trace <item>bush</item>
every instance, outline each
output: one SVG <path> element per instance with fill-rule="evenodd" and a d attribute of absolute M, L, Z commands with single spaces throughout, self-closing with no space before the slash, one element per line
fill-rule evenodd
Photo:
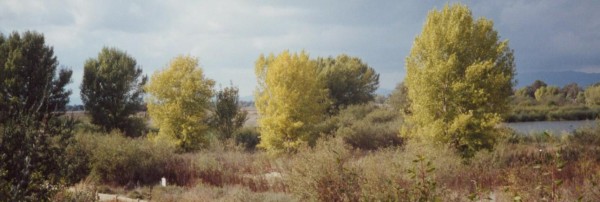
<path fill-rule="evenodd" d="M 143 118 L 139 117 L 129 117 L 131 118 L 127 119 L 128 124 L 124 124 L 127 125 L 124 127 L 122 132 L 128 136 L 129 137 L 139 137 L 144 135 L 148 133 L 148 128 L 146 122 L 147 120 Z"/>
<path fill-rule="evenodd" d="M 53 118 L 44 122 L 37 121 L 39 117 L 35 115 L 19 115 L 12 119 L 0 124 L 0 200 L 13 201 L 46 201 L 58 191 L 57 188 L 65 184 L 65 177 L 69 172 L 68 166 L 65 160 L 65 146 L 69 145 L 72 137 L 72 122 L 65 122 L 59 119 Z"/>
<path fill-rule="evenodd" d="M 256 145 L 260 142 L 260 134 L 256 128 L 252 128 L 246 127 L 236 131 L 234 134 L 235 142 L 238 144 L 242 145 L 248 150 L 254 150 L 256 149 Z"/>
<path fill-rule="evenodd" d="M 91 153 L 91 176 L 95 179 L 105 183 L 121 185 L 153 184 L 158 183 L 161 178 L 167 174 L 165 169 L 168 162 L 174 154 L 174 147 L 171 145 L 151 142 L 146 139 L 133 139 L 124 137 L 121 133 L 113 133 L 106 135 L 101 135 L 94 137 L 96 144 Z"/>
<path fill-rule="evenodd" d="M 341 111 L 339 115 L 334 118 L 338 120 L 335 135 L 343 138 L 345 142 L 355 148 L 358 148 L 366 150 L 373 150 L 393 146 L 397 146 L 402 144 L 402 138 L 399 137 L 398 128 L 401 122 L 397 110 L 378 107 L 372 104 L 367 105 L 359 105 L 353 106 Z"/>
<path fill-rule="evenodd" d="M 287 182 L 291 191 L 303 201 L 358 201 L 360 198 L 360 171 L 355 168 L 351 167 L 348 163 L 352 158 L 351 150 L 340 139 L 336 139 L 328 141 L 322 141 L 318 142 L 315 148 L 302 151 L 294 158 L 291 164 L 290 176 Z"/>

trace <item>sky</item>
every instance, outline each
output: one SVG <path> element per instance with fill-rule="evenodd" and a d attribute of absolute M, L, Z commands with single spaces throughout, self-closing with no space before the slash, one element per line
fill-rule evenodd
<path fill-rule="evenodd" d="M 419 1 L 385 0 L 378 1 L 360 0 L 333 1 L 327 0 L 286 1 L 246 0 L 230 1 L 174 0 L 170 1 L 158 0 L 0 0 L 0 32 L 6 35 L 14 31 L 21 32 L 31 30 L 44 33 L 46 44 L 53 47 L 61 67 L 73 69 L 72 83 L 67 87 L 72 89 L 71 104 L 80 104 L 79 87 L 82 79 L 83 65 L 88 58 L 96 58 L 102 47 L 114 47 L 124 51 L 136 59 L 146 75 L 151 76 L 155 71 L 165 68 L 171 59 L 180 55 L 197 56 L 206 76 L 217 81 L 218 86 L 226 87 L 232 83 L 240 88 L 240 96 L 245 97 L 252 95 L 256 85 L 254 63 L 260 54 L 279 53 L 286 49 L 294 52 L 307 51 L 312 58 L 333 56 L 344 54 L 360 58 L 380 74 L 380 88 L 393 89 L 405 76 L 404 61 L 430 10 L 442 8 L 446 3 L 461 2 L 469 6 L 475 18 L 483 17 L 492 20 L 502 40 L 509 40 L 509 45 L 515 52 L 517 72 L 574 71 L 600 73 L 600 11 L 600 1 L 592 0 L 569 1 L 565 0 L 442 1 L 425 0 Z"/>

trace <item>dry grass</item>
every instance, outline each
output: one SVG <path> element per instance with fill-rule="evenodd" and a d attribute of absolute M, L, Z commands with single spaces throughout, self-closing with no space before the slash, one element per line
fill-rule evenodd
<path fill-rule="evenodd" d="M 497 201 L 512 201 L 517 198 L 526 201 L 574 201 L 581 197 L 583 201 L 600 201 L 600 156 L 600 147 L 594 142 L 600 138 L 595 131 L 570 138 L 524 138 L 501 141 L 493 151 L 481 151 L 469 161 L 465 161 L 448 148 L 409 140 L 404 146 L 370 151 L 357 150 L 346 144 L 341 138 L 319 141 L 314 148 L 304 148 L 296 153 L 279 156 L 270 156 L 261 151 L 249 152 L 231 142 L 213 144 L 211 148 L 194 153 L 172 154 L 164 169 L 170 186 L 165 187 L 151 186 L 128 188 L 111 188 L 112 191 L 125 195 L 158 201 L 359 201 L 413 201 L 425 196 L 429 199 L 436 198 L 445 201 L 464 201 L 491 198 Z M 410 170 L 416 170 L 420 172 L 416 179 Z M 423 160 L 415 162 L 420 155 Z M 430 172 L 421 172 L 430 168 Z"/>

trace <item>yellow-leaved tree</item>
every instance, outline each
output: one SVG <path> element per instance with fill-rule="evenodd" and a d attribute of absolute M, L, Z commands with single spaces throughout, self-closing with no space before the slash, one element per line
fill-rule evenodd
<path fill-rule="evenodd" d="M 481 149 L 492 149 L 495 143 L 497 134 L 496 126 L 501 120 L 502 114 L 507 113 L 509 98 L 512 92 L 515 68 L 513 52 L 509 47 L 507 41 L 500 41 L 498 34 L 493 27 L 493 22 L 484 18 L 473 19 L 472 14 L 467 6 L 459 4 L 450 6 L 446 5 L 442 10 L 434 10 L 429 13 L 421 34 L 416 37 L 409 55 L 406 59 L 407 75 L 405 81 L 411 103 L 411 110 L 412 114 L 409 118 L 414 130 L 402 130 L 403 135 L 416 135 L 430 137 L 434 141 L 446 143 L 455 148 L 464 157 L 470 157 L 477 151 Z"/>
<path fill-rule="evenodd" d="M 146 99 L 147 103 L 148 111 L 154 125 L 158 127 L 159 131 L 157 135 L 150 136 L 151 139 L 158 140 L 166 140 L 172 142 L 180 148 L 187 151 L 201 147 L 208 144 L 208 138 L 206 133 L 208 126 L 204 123 L 210 104 L 210 100 L 213 95 L 213 91 L 214 81 L 205 77 L 201 68 L 199 67 L 197 58 L 186 56 L 179 56 L 172 60 L 166 69 L 155 73 L 151 78 L 145 89 L 149 95 Z"/>
<path fill-rule="evenodd" d="M 255 69 L 258 82 L 258 86 L 255 95 L 255 103 L 259 116 L 258 123 L 261 136 L 261 141 L 258 146 L 265 149 L 270 153 L 274 154 L 294 151 L 299 147 L 315 140 L 318 136 L 314 126 L 324 120 L 329 103 L 324 83 L 318 77 L 318 70 L 316 62 L 310 60 L 308 54 L 304 52 L 297 54 L 290 54 L 289 51 L 285 51 L 276 56 L 272 54 L 267 57 L 261 55 L 257 61 Z"/>

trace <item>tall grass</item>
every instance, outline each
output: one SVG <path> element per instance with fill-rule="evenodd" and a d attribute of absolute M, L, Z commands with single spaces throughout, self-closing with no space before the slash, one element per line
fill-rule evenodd
<path fill-rule="evenodd" d="M 554 136 L 543 134 L 528 136 L 517 136 L 506 130 L 493 151 L 482 151 L 466 162 L 448 147 L 409 139 L 400 146 L 364 150 L 354 146 L 341 136 L 319 140 L 315 147 L 306 147 L 293 154 L 270 156 L 259 150 L 247 150 L 244 145 L 237 145 L 234 140 L 213 143 L 211 147 L 194 153 L 175 153 L 172 148 L 161 146 L 143 139 L 127 138 L 117 134 L 106 135 L 94 134 L 85 134 L 78 137 L 81 150 L 88 152 L 92 176 L 98 183 L 121 187 L 137 196 L 156 201 L 400 201 L 438 200 L 447 201 L 463 201 L 492 199 L 498 201 L 538 201 L 542 200 L 573 201 L 580 198 L 584 201 L 600 201 L 600 129 L 589 128 L 577 131 L 573 136 Z M 166 177 L 169 185 L 165 187 L 156 186 L 160 177 Z"/>

